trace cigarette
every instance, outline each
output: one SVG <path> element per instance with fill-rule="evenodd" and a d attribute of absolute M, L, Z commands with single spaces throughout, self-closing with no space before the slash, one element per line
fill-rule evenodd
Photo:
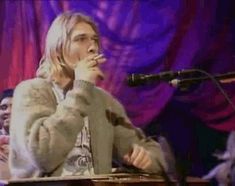
<path fill-rule="evenodd" d="M 94 60 L 96 60 L 103 57 L 105 55 L 101 54 L 97 55 L 99 56 L 94 57 Z"/>

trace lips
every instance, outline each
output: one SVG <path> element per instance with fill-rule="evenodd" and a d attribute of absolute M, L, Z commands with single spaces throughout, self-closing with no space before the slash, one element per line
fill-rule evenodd
<path fill-rule="evenodd" d="M 6 121 L 4 120 L 9 120 L 10 119 L 10 115 L 8 114 L 4 114 L 2 117 L 3 120 Z"/>
<path fill-rule="evenodd" d="M 6 122 L 9 122 L 10 120 L 10 118 L 4 118 L 5 123 Z"/>
<path fill-rule="evenodd" d="M 3 121 L 5 126 L 8 126 L 10 122 L 10 118 L 8 117 L 6 118 L 4 118 Z"/>

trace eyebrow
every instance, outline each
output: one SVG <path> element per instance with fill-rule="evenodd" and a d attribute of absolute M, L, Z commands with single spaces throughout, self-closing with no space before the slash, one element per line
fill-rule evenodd
<path fill-rule="evenodd" d="M 73 40 L 78 38 L 79 37 L 90 36 L 87 34 L 78 34 L 74 36 Z M 95 34 L 91 36 L 94 38 L 97 38 L 98 40 L 98 36 L 99 35 Z"/>
<path fill-rule="evenodd" d="M 0 107 L 1 111 L 2 109 L 6 110 L 3 108 L 6 108 L 10 106 L 6 104 L 1 104 Z"/>
<path fill-rule="evenodd" d="M 2 103 L 4 104 L 0 104 L 0 106 L 8 106 L 13 104 L 9 103 L 11 104 Z"/>

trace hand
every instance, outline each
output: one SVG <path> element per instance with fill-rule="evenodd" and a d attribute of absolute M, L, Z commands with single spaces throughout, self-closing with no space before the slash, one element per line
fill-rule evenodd
<path fill-rule="evenodd" d="M 132 165 L 140 169 L 145 170 L 146 170 L 151 166 L 152 162 L 152 160 L 149 151 L 148 151 L 143 147 L 139 145 L 135 144 L 133 146 L 132 152 L 129 153 L 123 156 L 124 160 L 127 164 Z"/>
<path fill-rule="evenodd" d="M 8 153 L 8 148 L 3 149 L 2 147 L 0 150 L 0 162 L 8 163 L 8 157 L 9 151 Z"/>
<path fill-rule="evenodd" d="M 0 148 L 0 179 L 9 179 L 10 177 L 10 173 L 8 163 L 8 145 L 4 145 L 4 147 Z"/>
<path fill-rule="evenodd" d="M 5 135 L 1 135 L 0 138 L 0 161 L 3 162 L 7 162 L 8 158 L 9 150 L 9 136 Z"/>
<path fill-rule="evenodd" d="M 78 80 L 82 80 L 87 81 L 91 83 L 95 84 L 97 79 L 99 78 L 102 79 L 104 78 L 104 74 L 103 73 L 100 69 L 99 66 L 100 64 L 105 62 L 106 60 L 102 54 L 93 54 L 78 62 L 76 66 L 74 72 L 75 70 L 75 79 Z"/>
<path fill-rule="evenodd" d="M 5 144 L 9 144 L 9 135 L 0 135 L 0 147 Z"/>

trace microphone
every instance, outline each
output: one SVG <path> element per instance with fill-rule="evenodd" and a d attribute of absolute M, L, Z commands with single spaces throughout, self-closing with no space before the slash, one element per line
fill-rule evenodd
<path fill-rule="evenodd" d="M 151 83 L 157 81 L 166 81 L 168 82 L 176 78 L 185 76 L 186 75 L 192 75 L 196 72 L 198 72 L 194 69 L 186 69 L 188 70 L 172 71 L 161 72 L 157 74 L 132 74 L 128 75 L 127 80 L 128 85 L 131 86 L 137 86 L 146 84 Z"/>

